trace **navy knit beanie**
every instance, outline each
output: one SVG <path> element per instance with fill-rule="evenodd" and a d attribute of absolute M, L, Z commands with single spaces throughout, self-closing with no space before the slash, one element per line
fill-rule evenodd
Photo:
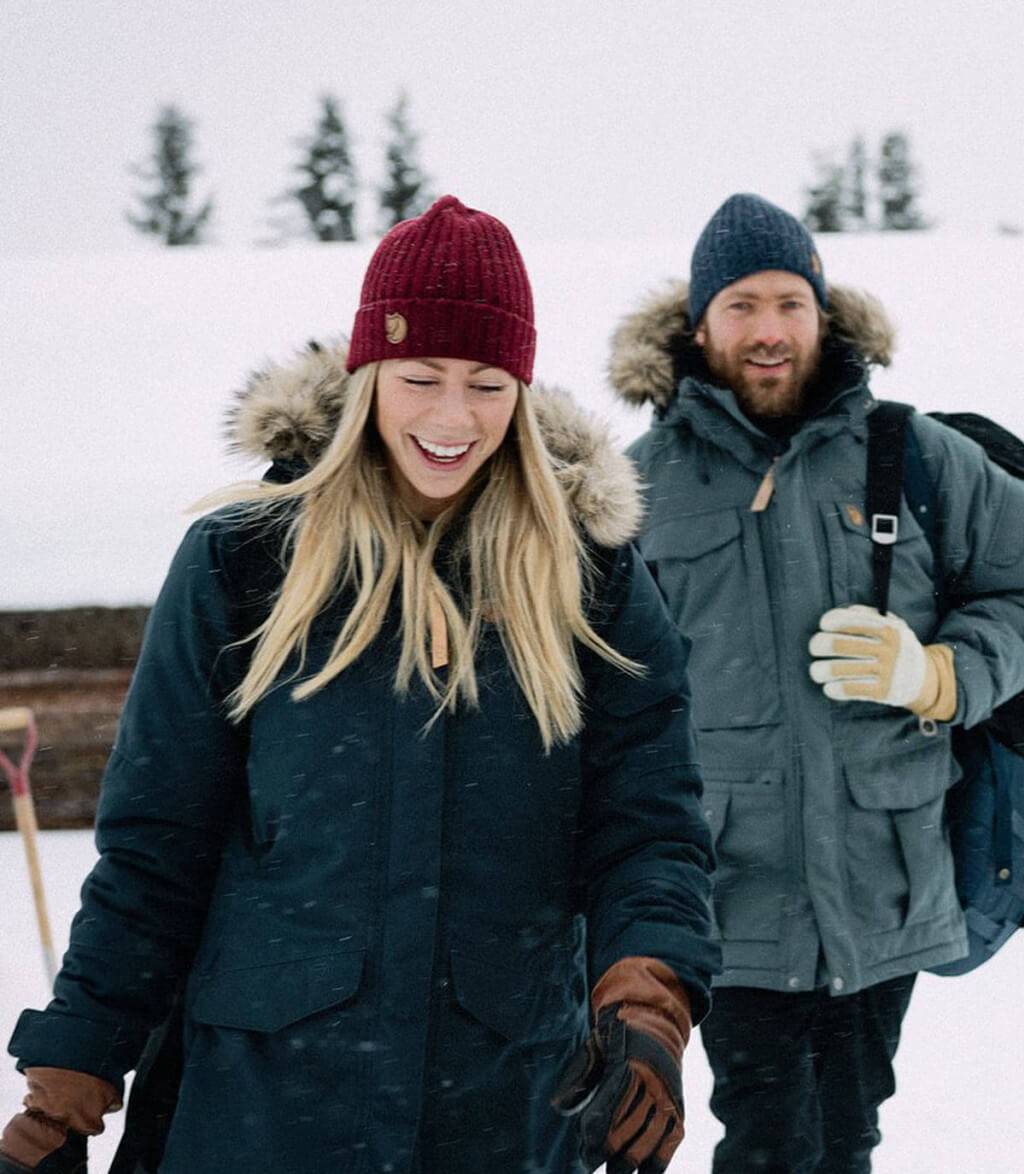
<path fill-rule="evenodd" d="M 689 315 L 692 326 L 697 326 L 708 304 L 719 291 L 749 274 L 769 270 L 793 272 L 809 281 L 823 310 L 828 304 L 822 265 L 809 231 L 794 217 L 758 195 L 744 193 L 731 196 L 715 213 L 699 237 L 692 256 L 689 292 Z"/>

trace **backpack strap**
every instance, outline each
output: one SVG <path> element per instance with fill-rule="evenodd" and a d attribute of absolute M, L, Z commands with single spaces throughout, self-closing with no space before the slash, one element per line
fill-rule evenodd
<path fill-rule="evenodd" d="M 866 509 L 872 544 L 873 590 L 875 606 L 882 615 L 887 614 L 894 545 L 898 537 L 900 501 L 904 491 L 904 459 L 906 447 L 907 420 L 914 410 L 910 405 L 881 400 L 867 416 L 868 429 Z"/>
<path fill-rule="evenodd" d="M 871 530 L 873 549 L 874 597 L 879 611 L 886 614 L 894 544 L 897 535 L 900 496 L 905 497 L 908 508 L 920 525 L 931 548 L 938 571 L 941 546 L 939 505 L 936 487 L 926 465 L 918 436 L 908 422 L 915 409 L 910 405 L 889 401 L 880 401 L 868 417 L 868 462 L 866 504 Z M 935 582 L 934 589 L 940 615 L 946 610 L 946 593 L 941 573 Z M 892 536 L 876 536 L 888 526 L 892 527 Z M 883 516 L 879 523 L 874 522 L 877 515 Z"/>
<path fill-rule="evenodd" d="M 943 615 L 947 608 L 947 595 L 945 582 L 940 561 L 941 539 L 939 501 L 935 483 L 927 468 L 917 433 L 908 423 L 905 427 L 904 471 L 903 491 L 908 507 L 921 527 L 932 551 L 936 572 L 933 590 L 936 597 L 939 615 Z"/>

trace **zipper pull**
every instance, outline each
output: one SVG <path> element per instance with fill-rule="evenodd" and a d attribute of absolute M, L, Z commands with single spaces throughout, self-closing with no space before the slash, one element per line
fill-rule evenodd
<path fill-rule="evenodd" d="M 778 459 L 776 456 L 772 461 L 759 486 L 750 505 L 750 512 L 762 512 L 766 510 L 773 496 L 775 485 L 775 466 Z"/>

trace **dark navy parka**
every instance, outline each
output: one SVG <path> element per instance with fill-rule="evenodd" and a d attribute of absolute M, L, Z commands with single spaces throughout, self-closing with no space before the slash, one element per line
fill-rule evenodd
<path fill-rule="evenodd" d="M 582 649 L 585 724 L 579 736 L 547 753 L 493 626 L 486 626 L 477 658 L 481 706 L 444 715 L 425 733 L 436 704 L 417 677 L 404 696 L 394 690 L 399 615 L 392 609 L 375 644 L 355 664 L 302 703 L 281 683 L 238 725 L 227 718 L 223 701 L 244 673 L 251 645 L 237 645 L 262 619 L 280 576 L 280 534 L 227 508 L 193 523 L 174 560 L 153 612 L 103 785 L 96 832 L 100 858 L 85 884 L 53 1000 L 45 1011 L 24 1011 L 10 1045 L 21 1066 L 48 1065 L 90 1072 L 119 1086 L 177 993 L 184 991 L 184 1070 L 161 1170 L 173 1174 L 236 1170 L 392 1172 L 577 1169 L 573 1131 L 547 1104 L 561 1070 L 588 1028 L 587 986 L 621 957 L 653 955 L 677 972 L 700 1019 L 719 954 L 709 940 L 710 848 L 691 736 L 684 648 L 634 547 L 593 547 L 598 574 L 588 614 L 608 643 L 648 667 L 639 681 Z M 341 596 L 316 620 L 304 671 L 313 672 L 328 654 L 348 604 Z"/>

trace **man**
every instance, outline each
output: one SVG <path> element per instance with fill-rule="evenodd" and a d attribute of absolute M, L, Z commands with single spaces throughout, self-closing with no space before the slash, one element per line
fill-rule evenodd
<path fill-rule="evenodd" d="M 893 332 L 879 303 L 865 295 L 827 285 L 813 240 L 792 216 L 754 194 L 726 200 L 696 242 L 689 283 L 651 300 L 616 331 L 610 370 L 614 386 L 629 401 L 654 403 L 654 425 L 630 450 L 648 487 L 648 519 L 639 545 L 691 647 L 690 671 L 707 814 L 717 841 L 716 919 L 725 961 L 702 1036 L 715 1078 L 712 1108 L 727 1130 L 715 1156 L 714 1171 L 866 1172 L 878 1140 L 877 1107 L 894 1089 L 892 1062 L 916 972 L 961 957 L 967 946 L 943 814 L 944 792 L 958 775 L 950 749 L 950 727 L 975 724 L 1024 686 L 1024 486 L 991 464 L 977 445 L 925 416 L 910 421 L 941 502 L 939 565 L 919 524 L 901 505 L 887 614 L 872 608 L 872 533 L 865 502 L 869 367 L 889 362 Z M 937 615 L 935 584 L 955 582 L 959 606 Z"/>

